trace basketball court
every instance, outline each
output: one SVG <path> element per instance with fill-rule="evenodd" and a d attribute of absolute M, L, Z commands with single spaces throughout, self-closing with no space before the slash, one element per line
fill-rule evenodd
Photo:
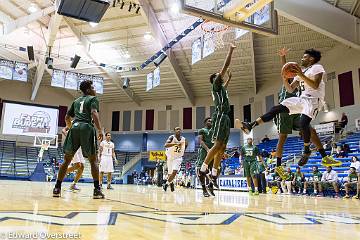
<path fill-rule="evenodd" d="M 324 198 L 301 197 L 272 195 L 264 195 L 257 197 L 249 197 L 247 193 L 223 191 L 218 193 L 215 198 L 204 199 L 200 190 L 177 189 L 173 194 L 165 193 L 160 189 L 152 186 L 116 185 L 115 191 L 107 192 L 105 200 L 96 201 L 91 198 L 92 190 L 88 184 L 81 184 L 82 189 L 78 194 L 65 190 L 61 199 L 52 199 L 50 195 L 52 188 L 52 184 L 43 183 L 8 181 L 2 181 L 1 188 L 1 234 L 16 232 L 21 233 L 34 233 L 39 232 L 57 234 L 65 233 L 72 234 L 80 234 L 82 239 L 185 239 L 234 239 L 238 238 L 253 239 L 260 239 L 270 237 L 274 239 L 282 239 L 290 237 L 294 239 L 331 239 L 356 238 L 360 237 L 360 201 L 347 201 Z"/>
<path fill-rule="evenodd" d="M 196 159 L 198 147 L 197 130 L 203 127 L 203 119 L 215 112 L 208 76 L 221 70 L 230 44 L 236 46 L 231 65 L 233 77 L 228 90 L 231 102 L 231 135 L 228 147 L 233 152 L 250 137 L 259 143 L 266 133 L 274 139 L 279 137 L 272 123 L 260 128 L 259 133 L 244 134 L 234 127 L 234 119 L 241 119 L 250 122 L 277 104 L 278 89 L 281 85 L 279 49 L 288 48 L 287 61 L 300 61 L 305 49 L 314 48 L 322 51 L 329 82 L 326 86 L 326 114 L 321 115 L 316 124 L 333 122 L 343 110 L 351 113 L 352 131 L 360 131 L 359 102 L 360 52 L 360 0 L 82 0 L 77 6 L 74 0 L 0 0 L 0 118 L 1 122 L 0 145 L 0 239 L 184 239 L 269 239 L 274 240 L 291 239 L 298 240 L 360 239 L 360 200 L 270 193 L 250 196 L 246 187 L 236 187 L 235 179 L 215 192 L 216 196 L 204 198 L 201 189 L 177 187 L 173 193 L 155 185 L 134 184 L 132 173 L 140 170 L 153 175 L 156 161 L 165 157 L 164 142 L 179 125 L 187 139 L 191 138 L 187 155 L 191 161 Z M 52 194 L 59 168 L 59 162 L 63 162 L 65 116 L 73 101 L 81 96 L 80 82 L 91 79 L 100 103 L 100 117 L 104 131 L 112 134 L 117 157 L 114 161 L 113 190 L 103 189 L 106 199 L 93 199 L 93 181 L 88 160 L 79 185 L 80 191 L 69 190 L 73 175 L 68 175 L 63 184 L 61 197 L 53 198 Z M 295 159 L 301 155 L 302 143 L 285 150 L 289 168 L 295 169 Z M 346 177 L 350 162 L 347 158 L 340 174 L 342 181 Z M 360 152 L 357 140 L 348 139 L 356 155 Z M 335 136 L 335 123 L 330 132 Z M 247 181 L 241 175 L 241 183 Z M 313 159 L 314 166 L 320 162 Z"/>

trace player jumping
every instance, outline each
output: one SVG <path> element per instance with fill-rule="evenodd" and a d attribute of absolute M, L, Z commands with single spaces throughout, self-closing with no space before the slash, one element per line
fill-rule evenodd
<path fill-rule="evenodd" d="M 220 188 L 217 183 L 218 170 L 220 166 L 220 163 L 225 151 L 227 143 L 229 139 L 230 131 L 230 119 L 228 115 L 230 110 L 230 106 L 228 96 L 227 87 L 231 79 L 231 72 L 227 70 L 230 64 L 233 52 L 236 47 L 235 45 L 231 44 L 229 50 L 229 51 L 223 66 L 220 72 L 212 74 L 210 77 L 210 82 L 212 85 L 212 95 L 215 107 L 215 111 L 212 117 L 212 121 L 213 125 L 212 127 L 213 133 L 212 140 L 214 143 L 213 147 L 209 150 L 203 164 L 202 165 L 199 172 L 199 178 L 201 178 L 201 182 L 205 182 L 206 173 L 208 169 L 210 162 L 214 160 L 213 167 L 211 172 L 210 179 L 213 183 L 216 188 Z M 223 79 L 226 73 L 228 73 L 228 79 L 225 83 Z"/>
<path fill-rule="evenodd" d="M 273 107 L 270 111 L 251 123 L 245 122 L 241 122 L 240 128 L 247 134 L 251 132 L 251 130 L 262 123 L 271 121 L 277 114 L 283 113 L 287 113 L 291 115 L 296 114 L 301 114 L 299 121 L 300 127 L 302 131 L 304 142 L 304 146 L 303 155 L 298 165 L 305 165 L 311 152 L 310 147 L 311 128 L 310 124 L 311 120 L 315 118 L 324 101 L 325 93 L 325 85 L 326 73 L 322 65 L 318 63 L 321 58 L 321 54 L 318 50 L 310 49 L 305 51 L 301 61 L 303 69 L 298 66 L 293 67 L 291 70 L 297 74 L 292 83 L 290 84 L 288 78 L 283 75 L 283 83 L 287 91 L 293 93 L 296 88 L 300 87 L 301 93 L 300 97 L 290 97 L 284 100 L 278 105 Z M 322 158 L 322 164 L 329 166 L 337 166 L 342 163 L 326 156 Z"/>

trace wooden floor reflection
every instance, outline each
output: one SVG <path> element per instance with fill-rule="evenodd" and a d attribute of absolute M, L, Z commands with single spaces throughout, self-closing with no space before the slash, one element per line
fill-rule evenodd
<path fill-rule="evenodd" d="M 80 184 L 81 192 L 75 193 L 66 190 L 69 184 L 64 184 L 63 196 L 58 199 L 51 197 L 53 184 L 49 183 L 24 182 L 20 181 L 0 181 L 1 198 L 0 213 L 0 239 L 5 239 L 11 234 L 64 234 L 68 234 L 69 239 L 171 239 L 266 239 L 360 239 L 360 201 L 326 198 L 318 198 L 298 196 L 264 195 L 249 197 L 247 193 L 232 192 L 226 191 L 216 192 L 216 197 L 204 199 L 200 191 L 196 190 L 177 188 L 175 192 L 163 192 L 161 188 L 153 186 L 115 185 L 115 190 L 105 190 L 106 200 L 92 200 L 92 184 Z"/>

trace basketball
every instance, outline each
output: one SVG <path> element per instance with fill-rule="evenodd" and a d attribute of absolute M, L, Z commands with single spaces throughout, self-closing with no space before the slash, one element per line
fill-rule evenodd
<path fill-rule="evenodd" d="M 294 62 L 289 62 L 285 64 L 284 64 L 281 71 L 281 74 L 288 78 L 294 78 L 297 74 L 291 70 L 295 67 L 299 67 L 298 63 Z"/>

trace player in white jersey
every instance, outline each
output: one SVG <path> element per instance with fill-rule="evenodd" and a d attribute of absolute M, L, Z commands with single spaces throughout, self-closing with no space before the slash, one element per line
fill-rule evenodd
<path fill-rule="evenodd" d="M 106 139 L 100 143 L 100 164 L 99 168 L 100 174 L 100 180 L 99 182 L 101 187 L 102 185 L 103 177 L 104 173 L 107 173 L 107 189 L 113 189 L 111 185 L 112 175 L 114 171 L 113 162 L 113 158 L 116 162 L 116 157 L 114 148 L 114 144 L 111 140 L 111 135 L 108 131 L 105 135 Z"/>
<path fill-rule="evenodd" d="M 176 127 L 174 128 L 175 134 L 170 136 L 169 137 L 165 144 L 167 160 L 168 176 L 166 183 L 162 185 L 165 192 L 170 184 L 171 191 L 173 192 L 175 188 L 174 189 L 174 185 L 173 181 L 177 173 L 180 169 L 181 164 L 183 160 L 183 156 L 188 144 L 186 140 L 182 135 L 181 137 L 181 129 L 180 127 Z"/>
<path fill-rule="evenodd" d="M 72 172 L 76 171 L 76 174 L 72 183 L 70 186 L 70 189 L 74 191 L 76 191 L 80 190 L 76 185 L 77 183 L 80 179 L 82 175 L 84 169 L 85 159 L 82 153 L 81 146 L 75 154 L 71 162 L 71 166 L 67 169 L 66 175 Z M 67 132 L 64 127 L 62 132 L 64 136 L 65 138 L 67 134 Z"/>
<path fill-rule="evenodd" d="M 308 156 L 311 154 L 310 147 L 310 138 L 311 132 L 310 123 L 317 115 L 323 106 L 325 94 L 325 89 L 326 73 L 322 65 L 318 63 L 321 58 L 321 52 L 314 49 L 309 49 L 305 51 L 301 61 L 302 68 L 297 65 L 291 70 L 297 74 L 293 82 L 289 84 L 288 78 L 283 75 L 283 83 L 288 92 L 293 92 L 296 88 L 300 87 L 301 91 L 301 95 L 298 97 L 291 97 L 284 100 L 278 105 L 273 107 L 270 111 L 251 123 L 245 122 L 238 123 L 238 127 L 242 129 L 246 134 L 250 133 L 253 128 L 265 122 L 271 121 L 278 113 L 301 114 L 300 121 L 300 126 L 302 131 L 304 143 L 304 148 L 302 160 L 298 164 L 301 166 L 306 164 L 308 158 L 303 156 Z M 338 166 L 339 162 L 330 157 L 327 156 L 322 159 L 322 164 L 329 166 L 333 165 Z"/>

